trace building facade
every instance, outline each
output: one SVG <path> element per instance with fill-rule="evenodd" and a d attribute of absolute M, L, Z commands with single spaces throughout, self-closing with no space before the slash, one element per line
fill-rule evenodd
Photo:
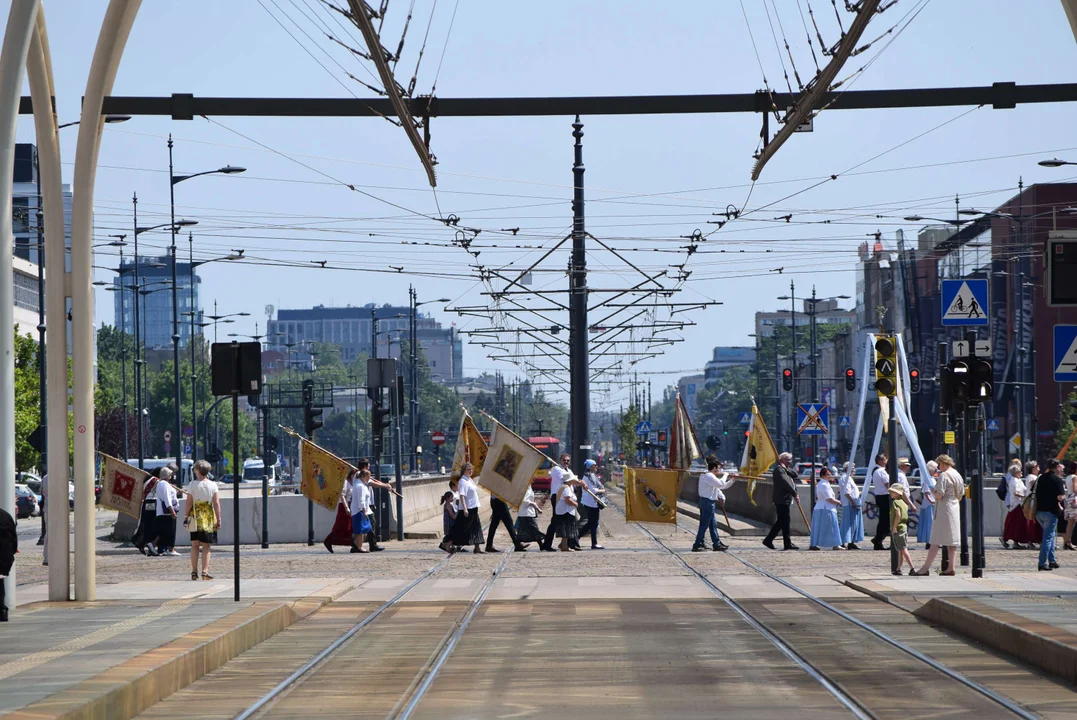
<path fill-rule="evenodd" d="M 714 347 L 712 355 L 712 359 L 704 365 L 703 382 L 704 386 L 709 386 L 716 382 L 724 370 L 733 367 L 747 367 L 753 364 L 756 358 L 756 347 Z"/>
<path fill-rule="evenodd" d="M 407 306 L 377 305 L 372 303 L 361 307 L 334 307 L 318 306 L 307 309 L 279 309 L 276 319 L 269 319 L 267 330 L 267 347 L 274 350 L 284 350 L 312 342 L 330 344 L 340 347 L 343 362 L 354 362 L 362 353 L 370 357 L 376 341 L 377 356 L 400 359 L 402 347 L 409 337 L 410 310 Z M 443 382 L 463 377 L 462 341 L 453 327 L 443 328 L 439 321 L 418 312 L 416 327 L 418 343 L 429 365 L 432 379 Z"/>
<path fill-rule="evenodd" d="M 173 320 L 171 259 L 167 254 L 159 257 L 140 257 L 138 270 L 140 338 L 148 349 L 170 348 L 172 344 Z M 114 325 L 120 330 L 133 336 L 135 332 L 134 318 L 135 288 L 135 266 L 132 258 L 124 257 L 114 282 Z M 192 274 L 190 262 L 176 262 L 179 344 L 186 348 L 191 336 L 191 312 L 199 309 L 198 291 L 200 279 L 196 272 Z"/>
<path fill-rule="evenodd" d="M 696 412 L 697 404 L 696 405 L 697 394 L 704 389 L 706 379 L 704 373 L 682 377 L 678 380 L 677 387 L 685 406 L 688 411 L 690 416 L 694 417 Z"/>

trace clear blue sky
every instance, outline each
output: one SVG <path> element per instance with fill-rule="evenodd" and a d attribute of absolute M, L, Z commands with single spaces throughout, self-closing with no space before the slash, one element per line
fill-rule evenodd
<path fill-rule="evenodd" d="M 690 315 L 699 325 L 683 331 L 684 344 L 638 368 L 656 374 L 656 388 L 704 365 L 715 345 L 750 344 L 754 311 L 776 309 L 792 278 L 801 293 L 854 294 L 855 247 L 871 232 L 917 231 L 899 218 L 913 213 L 951 217 L 955 192 L 966 206 L 992 208 L 1025 183 L 1071 179 L 1072 172 L 1039 168 L 1035 160 L 1055 155 L 1077 160 L 1072 107 L 1045 104 L 1004 111 L 983 108 L 932 131 L 968 109 L 823 112 L 812 134 L 797 134 L 767 167 L 748 204 L 748 210 L 777 202 L 714 235 L 696 256 L 681 300 L 712 298 L 726 304 Z M 401 246 L 400 239 L 448 244 L 453 233 L 424 218 L 343 188 L 325 174 L 420 214 L 435 215 L 438 208 L 403 131 L 379 119 L 325 120 L 217 118 L 217 122 L 138 118 L 106 129 L 96 193 L 98 236 L 129 229 L 131 192 L 139 192 L 141 225 L 166 220 L 168 197 L 166 135 L 174 133 L 178 172 L 195 172 L 230 164 L 249 167 L 245 176 L 200 178 L 177 186 L 177 216 L 199 220 L 194 248 L 201 259 L 244 247 L 248 255 L 304 265 L 316 259 L 351 268 L 401 266 L 408 272 L 467 275 L 469 257 L 457 247 Z M 461 0 L 436 85 L 439 97 L 649 94 L 752 92 L 764 84 L 748 26 L 771 87 L 785 89 L 782 68 L 761 0 L 736 1 L 515 3 Z M 757 115 L 688 116 L 584 117 L 589 231 L 620 248 L 638 248 L 629 259 L 652 269 L 680 261 L 675 254 L 644 252 L 645 248 L 675 248 L 715 212 L 745 202 L 760 122 Z M 114 94 L 282 96 L 370 96 L 323 54 L 323 50 L 360 78 L 371 79 L 360 63 L 319 35 L 305 14 L 336 26 L 317 0 L 144 2 L 116 81 Z M 494 267 L 523 263 L 570 227 L 572 117 L 531 119 L 435 119 L 432 148 L 439 159 L 439 209 L 489 231 L 520 226 L 519 249 L 485 247 L 480 261 Z M 1059 0 L 933 1 L 852 85 L 856 89 L 1073 81 L 1077 48 Z M 202 306 L 253 313 L 241 333 L 264 327 L 264 306 L 302 307 L 320 304 L 406 303 L 408 282 L 416 282 L 422 300 L 446 296 L 471 304 L 486 303 L 474 279 L 235 264 L 203 268 Z M 76 119 L 104 1 L 45 1 L 62 121 Z M 799 71 L 805 80 L 815 72 L 796 0 L 774 0 Z M 455 3 L 437 3 L 417 91 L 430 91 Z M 407 84 L 430 14 L 431 0 L 419 0 L 397 76 Z M 591 285 L 610 287 L 632 278 L 619 263 L 597 254 Z M 783 201 L 821 176 L 843 172 L 930 129 L 927 135 L 862 166 L 858 172 Z M 866 38 L 882 33 L 919 2 L 902 0 L 869 27 Z M 391 0 L 384 38 L 394 47 L 408 2 Z M 467 347 L 464 366 L 469 374 L 512 366 L 487 360 L 478 348 Z M 828 42 L 837 38 L 830 2 L 811 1 Z M 98 292 L 97 321 L 112 322 L 112 294 Z M 275 15 L 333 72 L 324 70 L 280 27 Z M 64 159 L 74 160 L 75 129 L 62 135 Z M 435 317 L 464 327 L 476 324 L 435 308 Z M 32 121 L 24 117 L 18 140 L 33 141 Z M 260 148 L 254 141 L 296 158 L 315 170 Z M 624 396 L 615 392 L 595 404 L 616 406 Z M 287 18 L 295 18 L 315 39 L 305 40 Z M 881 43 L 840 74 L 860 68 Z M 487 233 L 475 245 L 506 242 Z M 791 211 L 797 222 L 770 221 Z M 115 258 L 98 256 L 98 265 L 115 265 Z M 167 238 L 141 236 L 162 248 Z M 559 281 L 547 274 L 535 286 Z"/>

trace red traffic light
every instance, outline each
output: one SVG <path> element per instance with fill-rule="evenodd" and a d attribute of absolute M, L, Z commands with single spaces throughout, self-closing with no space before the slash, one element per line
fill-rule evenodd
<path fill-rule="evenodd" d="M 855 370 L 852 368 L 847 368 L 845 372 L 846 377 L 854 377 L 855 375 Z"/>
<path fill-rule="evenodd" d="M 913 379 L 919 379 L 920 375 L 920 374 L 919 370 L 914 368 L 910 370 L 910 377 Z"/>
<path fill-rule="evenodd" d="M 750 437 L 750 430 L 745 430 L 744 432 L 745 438 Z"/>
<path fill-rule="evenodd" d="M 791 369 L 787 368 L 783 370 L 783 376 L 786 377 L 791 377 L 792 373 Z"/>

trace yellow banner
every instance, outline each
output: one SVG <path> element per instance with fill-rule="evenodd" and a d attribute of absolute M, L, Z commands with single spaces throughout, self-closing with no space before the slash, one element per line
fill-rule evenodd
<path fill-rule="evenodd" d="M 662 523 L 676 523 L 676 510 L 680 472 L 676 470 L 630 467 L 626 467 L 624 479 L 625 487 L 625 513 L 627 521 Z"/>
<path fill-rule="evenodd" d="M 469 414 L 465 411 L 462 418 L 457 440 L 450 477 L 452 479 L 460 479 L 462 465 L 466 462 L 471 462 L 474 468 L 472 478 L 478 477 L 481 473 L 488 453 L 488 448 Z"/>
<path fill-rule="evenodd" d="M 778 459 L 778 453 L 771 437 L 757 406 L 753 403 L 751 420 L 749 430 L 748 441 L 745 446 L 741 467 L 740 474 L 748 478 L 747 494 L 752 504 L 756 504 L 753 496 L 754 488 L 757 478 L 766 474 Z"/>
<path fill-rule="evenodd" d="M 117 510 L 137 519 L 141 517 L 145 481 L 150 474 L 111 456 L 101 453 L 104 460 L 100 477 L 101 491 L 100 504 Z"/>
<path fill-rule="evenodd" d="M 301 483 L 300 487 L 302 494 L 316 504 L 335 512 L 348 474 L 354 468 L 348 463 L 307 440 L 302 438 L 299 450 L 299 465 L 301 473 Z"/>

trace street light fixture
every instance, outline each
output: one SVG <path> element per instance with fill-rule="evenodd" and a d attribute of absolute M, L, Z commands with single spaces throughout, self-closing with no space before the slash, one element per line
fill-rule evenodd
<path fill-rule="evenodd" d="M 1055 168 L 1070 165 L 1077 165 L 1077 163 L 1058 159 L 1056 158 L 1045 160 L 1038 161 L 1038 165 L 1050 168 Z"/>
<path fill-rule="evenodd" d="M 113 124 L 125 122 L 131 119 L 131 115 L 112 114 L 104 116 L 104 122 L 107 124 Z M 56 129 L 62 129 L 68 127 L 79 125 L 81 121 L 73 121 L 67 123 L 59 124 Z"/>

